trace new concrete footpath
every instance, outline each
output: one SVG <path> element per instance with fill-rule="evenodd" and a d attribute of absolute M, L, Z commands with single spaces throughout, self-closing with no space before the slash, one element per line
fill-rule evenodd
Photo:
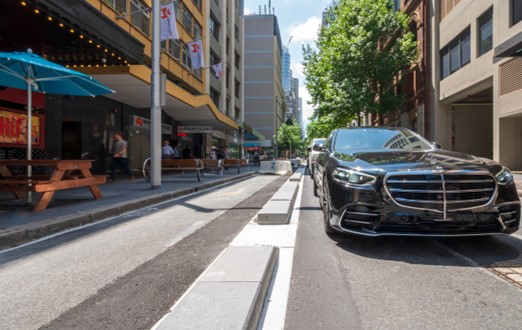
<path fill-rule="evenodd" d="M 243 166 L 239 174 L 234 167 L 224 171 L 223 177 L 206 173 L 198 183 L 194 173 L 178 174 L 164 174 L 161 187 L 152 190 L 150 183 L 138 176 L 135 180 L 119 179 L 113 183 L 100 185 L 103 196 L 100 200 L 94 200 L 88 188 L 81 188 L 59 191 L 55 195 L 47 210 L 36 212 L 31 211 L 31 206 L 24 201 L 16 200 L 11 193 L 0 193 L 0 249 L 4 249 L 28 242 L 65 230 L 105 219 L 205 189 L 257 175 L 257 167 L 249 166 Z"/>

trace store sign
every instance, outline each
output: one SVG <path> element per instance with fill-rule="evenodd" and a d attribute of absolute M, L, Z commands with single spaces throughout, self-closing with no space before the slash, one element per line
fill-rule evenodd
<path fill-rule="evenodd" d="M 194 133 L 212 133 L 212 127 L 210 126 L 178 126 L 178 134 L 181 133 L 187 133 L 185 134 Z"/>
<path fill-rule="evenodd" d="M 151 129 L 151 121 L 150 119 L 135 115 L 133 115 L 132 118 L 133 122 L 132 124 L 133 126 L 142 128 Z M 172 134 L 172 126 L 167 124 L 166 124 L 161 123 L 161 130 L 162 134 Z"/>
<path fill-rule="evenodd" d="M 0 144 L 14 146 L 12 145 L 27 146 L 27 115 L 23 113 L 15 112 L 4 110 L 0 110 Z M 37 115 L 32 115 L 32 144 L 39 147 L 42 142 L 41 121 L 44 119 Z"/>

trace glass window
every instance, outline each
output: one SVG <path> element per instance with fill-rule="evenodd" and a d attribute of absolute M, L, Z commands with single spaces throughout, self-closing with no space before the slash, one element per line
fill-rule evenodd
<path fill-rule="evenodd" d="M 181 49 L 180 42 L 179 40 L 170 40 L 170 47 L 169 51 L 171 55 L 175 58 L 179 60 L 180 58 Z"/>
<path fill-rule="evenodd" d="M 235 55 L 235 66 L 238 70 L 240 67 L 240 56 L 237 52 Z"/>
<path fill-rule="evenodd" d="M 239 30 L 237 25 L 235 25 L 235 38 L 239 43 Z"/>
<path fill-rule="evenodd" d="M 193 0 L 193 2 L 198 9 L 200 12 L 201 10 L 202 1 L 200 0 Z"/>
<path fill-rule="evenodd" d="M 414 149 L 425 150 L 432 150 L 433 146 L 425 139 L 409 130 L 405 129 L 367 128 L 357 128 L 355 129 L 341 129 L 337 135 L 335 142 L 334 150 L 343 152 L 347 150 L 364 148 L 365 149 L 397 149 L 410 150 Z"/>
<path fill-rule="evenodd" d="M 221 61 L 219 57 L 215 52 L 211 50 L 210 53 L 210 64 L 213 65 L 220 63 Z"/>
<path fill-rule="evenodd" d="M 150 35 L 149 28 L 149 8 L 139 0 L 131 0 L 131 5 L 130 9 L 131 15 L 131 23 L 147 35 Z"/>
<path fill-rule="evenodd" d="M 512 18 L 512 25 L 514 25 L 522 21 L 522 1 L 518 0 L 511 0 Z"/>
<path fill-rule="evenodd" d="M 190 34 L 193 34 L 192 27 L 192 22 L 193 20 L 192 15 L 184 6 L 183 9 L 183 25 Z"/>
<path fill-rule="evenodd" d="M 470 62 L 470 54 L 471 50 L 470 39 L 470 31 L 468 27 L 461 35 L 460 38 L 460 44 L 461 60 L 460 67 L 464 66 Z"/>
<path fill-rule="evenodd" d="M 183 44 L 182 49 L 182 62 L 190 71 L 191 67 L 191 60 L 188 52 L 188 48 L 186 44 Z"/>
<path fill-rule="evenodd" d="M 218 108 L 219 104 L 220 93 L 215 90 L 216 89 L 210 88 L 210 92 L 209 93 L 210 97 L 214 103 Z"/>
<path fill-rule="evenodd" d="M 218 24 L 216 19 L 211 15 L 210 20 L 209 29 L 211 33 L 218 42 L 219 40 L 219 24 Z"/>
<path fill-rule="evenodd" d="M 194 22 L 194 38 L 196 39 L 201 37 L 202 35 L 202 29 L 201 25 L 200 25 L 196 22 Z"/>
<path fill-rule="evenodd" d="M 493 39 L 493 10 L 491 7 L 487 12 L 482 15 L 478 20 L 478 38 L 479 56 L 483 55 L 492 49 Z"/>
<path fill-rule="evenodd" d="M 237 98 L 239 98 L 240 90 L 240 82 L 236 80 L 235 79 L 234 94 Z"/>
<path fill-rule="evenodd" d="M 459 41 L 457 40 L 450 43 L 450 72 L 452 73 L 459 69 L 460 67 L 460 54 Z"/>

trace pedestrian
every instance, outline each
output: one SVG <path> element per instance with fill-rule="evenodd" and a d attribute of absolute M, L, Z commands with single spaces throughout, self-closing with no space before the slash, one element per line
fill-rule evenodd
<path fill-rule="evenodd" d="M 178 142 L 176 141 L 174 141 L 173 146 L 173 153 L 172 158 L 175 159 L 181 159 L 181 151 L 178 145 Z"/>
<path fill-rule="evenodd" d="M 128 175 L 130 181 L 134 179 L 129 167 L 128 156 L 128 151 L 127 142 L 123 138 L 123 132 L 115 132 L 114 135 L 114 141 L 112 147 L 112 158 L 110 168 L 110 175 L 108 183 L 114 182 L 115 176 L 116 167 L 120 167 L 124 173 Z"/>
<path fill-rule="evenodd" d="M 215 148 L 212 148 L 210 155 L 210 159 L 215 160 L 217 160 L 217 153 Z"/>
<path fill-rule="evenodd" d="M 182 149 L 182 153 L 183 159 L 194 159 L 194 157 L 191 150 L 187 144 L 183 150 Z"/>
<path fill-rule="evenodd" d="M 230 159 L 231 157 L 230 152 L 228 146 L 225 146 L 224 149 L 223 154 L 223 158 L 226 159 Z"/>
<path fill-rule="evenodd" d="M 162 159 L 172 159 L 174 154 L 174 149 L 170 146 L 170 142 L 166 140 L 166 141 L 163 142 L 162 151 Z"/>

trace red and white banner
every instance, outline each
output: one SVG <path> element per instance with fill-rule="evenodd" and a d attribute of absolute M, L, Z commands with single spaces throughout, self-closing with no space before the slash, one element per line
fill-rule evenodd
<path fill-rule="evenodd" d="M 202 40 L 200 39 L 187 43 L 187 45 L 188 49 L 192 67 L 195 70 L 204 67 L 204 58 L 203 53 Z"/>
<path fill-rule="evenodd" d="M 219 79 L 223 76 L 223 74 L 222 63 L 218 63 L 214 65 L 212 65 L 212 68 L 216 77 Z"/>
<path fill-rule="evenodd" d="M 179 39 L 179 35 L 176 24 L 176 19 L 175 14 L 174 3 L 172 2 L 161 6 L 161 19 L 160 36 L 162 42 L 169 39 L 175 40 L 173 39 Z"/>

